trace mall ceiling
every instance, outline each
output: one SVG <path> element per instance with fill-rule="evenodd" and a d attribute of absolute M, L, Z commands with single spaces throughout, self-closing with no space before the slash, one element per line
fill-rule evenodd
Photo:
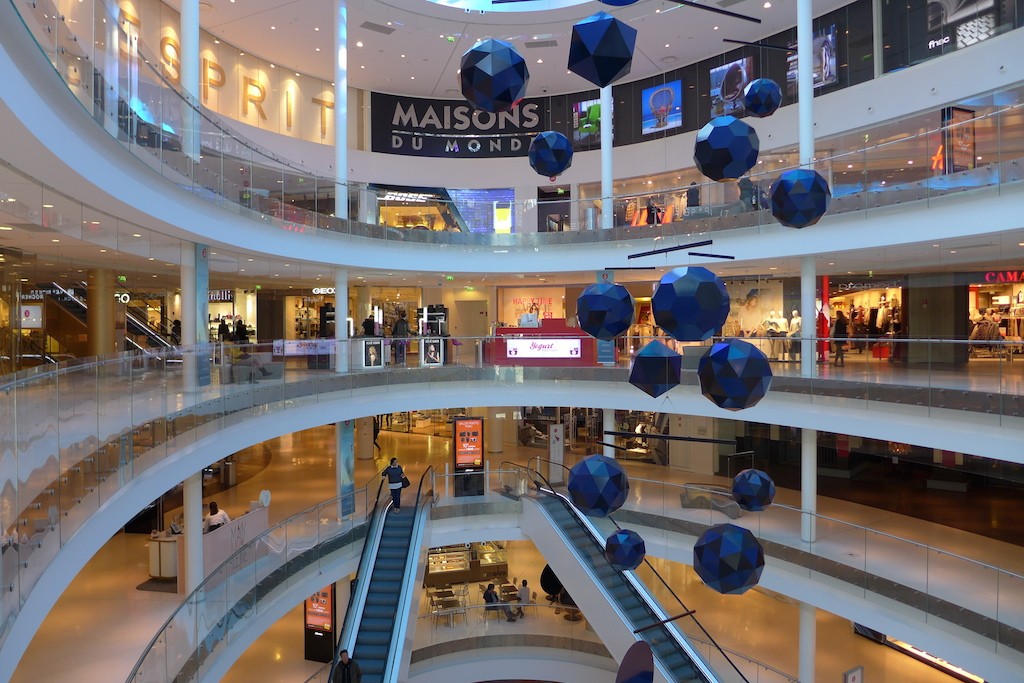
<path fill-rule="evenodd" d="M 638 80 L 736 48 L 723 42 L 723 37 L 754 42 L 796 25 L 796 0 L 700 0 L 704 4 L 762 20 L 759 24 L 663 0 L 642 0 L 625 8 L 575 0 L 523 0 L 518 2 L 482 0 L 351 0 L 347 2 L 350 87 L 434 98 L 459 98 L 457 75 L 461 56 L 482 38 L 498 38 L 512 43 L 526 59 L 531 77 L 527 96 L 585 91 L 594 86 L 566 69 L 572 24 L 602 9 L 631 25 L 639 32 L 629 81 Z M 331 81 L 333 77 L 333 4 L 332 0 L 201 0 L 200 24 L 216 37 L 266 61 Z M 816 16 L 847 4 L 850 0 L 817 0 L 814 9 Z M 170 0 L 169 5 L 178 8 L 181 0 Z"/>

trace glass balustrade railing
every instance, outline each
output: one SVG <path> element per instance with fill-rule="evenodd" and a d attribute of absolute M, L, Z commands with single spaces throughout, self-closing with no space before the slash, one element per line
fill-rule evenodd
<path fill-rule="evenodd" d="M 685 235 L 735 229 L 759 230 L 779 225 L 765 208 L 771 182 L 793 163 L 790 150 L 764 150 L 749 185 L 710 183 L 691 167 L 672 174 L 673 182 L 603 201 L 597 195 L 548 204 L 532 200 L 504 202 L 517 234 L 499 234 L 457 218 L 460 204 L 440 195 L 381 194 L 362 182 L 342 185 L 247 141 L 163 77 L 155 51 L 135 38 L 132 58 L 104 49 L 105 43 L 125 39 L 115 27 L 107 40 L 83 40 L 51 0 L 10 0 L 33 38 L 89 114 L 132 153 L 172 183 L 231 212 L 298 234 L 340 234 L 404 242 L 456 244 L 479 249 L 523 249 L 537 246 Z M 979 115 L 969 121 L 894 138 L 891 132 L 897 121 L 867 132 L 886 142 L 849 151 L 835 152 L 829 139 L 821 139 L 814 167 L 830 181 L 834 198 L 828 214 L 871 214 L 871 210 L 907 203 L 930 202 L 950 195 L 984 188 L 997 189 L 1020 180 L 1024 161 L 1024 140 L 1016 133 L 1023 105 L 1015 105 Z M 530 224 L 550 209 L 560 215 L 556 232 L 536 232 Z M 98 38 L 117 19 L 97 2 L 92 21 Z M 974 145 L 968 157 L 947 152 L 957 139 L 971 139 Z M 349 207 L 350 221 L 334 216 L 339 186 Z M 600 230 L 600 205 L 614 210 L 613 230 Z M 409 221 L 409 206 L 426 207 L 426 218 Z M 696 183 L 699 207 L 693 200 L 691 181 Z M 919 132 L 921 126 L 907 118 L 908 126 Z M 42 209 L 29 205 L 38 216 Z M 649 199 L 657 206 L 648 211 Z"/>
<path fill-rule="evenodd" d="M 264 612 L 273 597 L 295 585 L 312 573 L 317 574 L 344 559 L 346 550 L 350 560 L 357 561 L 362 548 L 367 522 L 374 508 L 373 493 L 379 491 L 375 481 L 347 496 L 332 499 L 306 509 L 273 526 L 237 550 L 182 602 L 152 639 L 127 679 L 129 683 L 201 680 L 221 651 L 231 645 L 238 633 Z M 356 511 L 345 515 L 345 507 Z"/>
<path fill-rule="evenodd" d="M 423 338 L 406 339 L 404 360 L 398 364 L 395 339 L 361 338 L 345 341 L 324 340 L 316 356 L 285 344 L 215 345 L 128 353 L 33 368 L 0 379 L 0 452 L 2 456 L 0 491 L 0 556 L 3 584 L 0 594 L 1 643 L 39 578 L 59 550 L 110 497 L 184 446 L 251 419 L 267 418 L 324 401 L 364 400 L 366 396 L 413 388 L 396 408 L 409 408 L 424 391 L 445 388 L 456 382 L 491 393 L 504 387 L 529 384 L 599 382 L 603 387 L 626 386 L 629 358 L 650 339 L 621 339 L 616 366 L 598 367 L 593 355 L 564 359 L 565 366 L 529 367 L 530 359 L 509 357 L 499 339 L 462 337 L 438 340 L 443 351 L 436 361 L 426 357 Z M 772 392 L 803 395 L 802 403 L 852 411 L 901 404 L 901 410 L 971 429 L 1017 426 L 1024 411 L 1024 364 L 1013 360 L 1023 350 L 1018 342 L 977 342 L 900 339 L 871 340 L 864 354 L 849 353 L 843 368 L 820 364 L 817 378 L 801 377 L 798 361 L 774 360 Z M 704 347 L 682 347 L 684 365 L 683 386 L 696 387 L 697 379 L 693 369 Z M 964 472 L 990 467 L 999 454 L 988 451 L 985 458 L 964 457 Z M 747 338 L 772 357 L 777 338 Z M 902 434 L 894 416 L 893 441 Z M 886 421 L 885 413 L 875 410 L 876 421 Z M 581 338 L 581 350 L 594 342 Z M 829 340 L 814 341 L 823 350 Z M 347 372 L 336 371 L 339 360 Z"/>

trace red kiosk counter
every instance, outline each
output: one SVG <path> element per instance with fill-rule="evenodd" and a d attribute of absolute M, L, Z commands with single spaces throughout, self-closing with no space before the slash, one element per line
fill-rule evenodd
<path fill-rule="evenodd" d="M 596 340 L 578 328 L 567 326 L 565 319 L 541 319 L 539 327 L 501 327 L 496 329 L 494 338 L 484 342 L 484 361 L 489 364 L 501 366 L 556 367 L 589 367 L 598 365 Z"/>

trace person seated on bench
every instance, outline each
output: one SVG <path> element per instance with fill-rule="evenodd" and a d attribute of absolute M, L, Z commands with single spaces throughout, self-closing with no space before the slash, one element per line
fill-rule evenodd
<path fill-rule="evenodd" d="M 217 502 L 210 501 L 209 506 L 209 514 L 204 521 L 204 528 L 203 533 L 207 533 L 221 527 L 231 521 L 229 516 L 225 511 L 219 510 Z"/>
<path fill-rule="evenodd" d="M 248 353 L 246 349 L 238 345 L 233 345 L 228 347 L 228 352 L 231 358 L 233 366 L 247 366 L 259 371 L 262 376 L 268 376 L 270 373 L 255 355 Z"/>

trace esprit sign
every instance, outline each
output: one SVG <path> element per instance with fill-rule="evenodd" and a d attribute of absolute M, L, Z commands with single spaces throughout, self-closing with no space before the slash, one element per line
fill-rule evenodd
<path fill-rule="evenodd" d="M 506 355 L 509 358 L 575 359 L 580 357 L 581 349 L 580 338 L 518 338 L 506 340 Z"/>
<path fill-rule="evenodd" d="M 987 283 L 1015 283 L 1019 282 L 1024 283 L 1024 271 L 989 271 L 984 273 L 984 281 Z"/>
<path fill-rule="evenodd" d="M 505 157 L 526 155 L 533 136 L 546 129 L 546 109 L 539 100 L 525 100 L 510 111 L 495 113 L 474 109 L 463 101 L 453 100 L 438 100 L 403 97 L 373 92 L 371 96 L 372 123 L 371 136 L 372 152 L 439 157 Z"/>

